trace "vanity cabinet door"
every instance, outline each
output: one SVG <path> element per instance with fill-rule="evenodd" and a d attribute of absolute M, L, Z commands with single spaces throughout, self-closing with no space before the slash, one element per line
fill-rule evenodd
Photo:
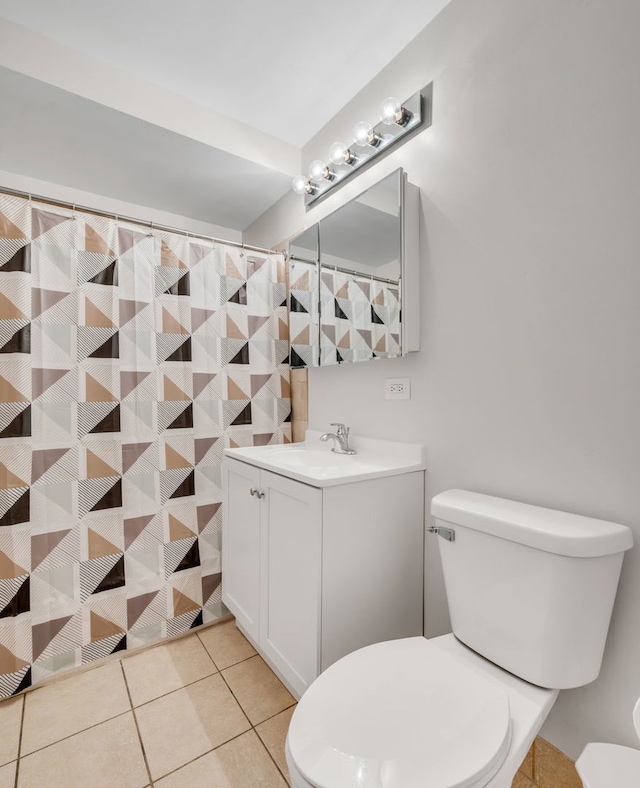
<path fill-rule="evenodd" d="M 260 499 L 250 491 L 260 489 L 260 470 L 243 462 L 228 460 L 223 465 L 223 489 L 225 493 L 224 509 L 225 515 L 222 536 L 222 599 L 244 630 L 255 642 L 259 641 L 260 593 Z"/>
<path fill-rule="evenodd" d="M 261 485 L 264 497 L 261 501 L 261 564 L 262 568 L 261 621 L 261 645 L 266 657 L 283 676 L 298 694 L 302 694 L 319 673 L 320 634 L 322 490 L 262 470 Z"/>

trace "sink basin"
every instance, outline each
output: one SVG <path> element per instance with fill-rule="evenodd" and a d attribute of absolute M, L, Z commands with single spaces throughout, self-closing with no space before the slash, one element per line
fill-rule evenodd
<path fill-rule="evenodd" d="M 358 454 L 354 455 L 345 455 L 334 452 L 325 444 L 320 443 L 321 432 L 307 430 L 305 443 L 258 446 L 225 449 L 224 455 L 317 487 L 323 487 L 420 470 L 424 470 L 424 446 L 417 444 L 402 443 L 354 436 L 353 445 Z"/>
<path fill-rule="evenodd" d="M 264 455 L 266 459 L 284 467 L 299 468 L 319 468 L 338 467 L 358 463 L 357 455 L 343 455 L 329 451 L 324 451 L 307 448 L 287 448 L 285 449 L 276 449 Z"/>

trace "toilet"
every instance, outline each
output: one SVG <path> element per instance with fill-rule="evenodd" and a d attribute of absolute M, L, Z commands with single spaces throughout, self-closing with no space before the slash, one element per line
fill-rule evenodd
<path fill-rule="evenodd" d="M 416 637 L 369 645 L 338 660 L 316 679 L 302 697 L 292 717 L 286 741 L 286 756 L 293 788 L 508 788 L 561 689 L 580 686 L 596 679 L 599 671 L 624 553 L 633 546 L 632 533 L 626 526 L 461 490 L 451 490 L 433 497 L 431 510 L 439 543 L 453 633 L 432 639 Z"/>
<path fill-rule="evenodd" d="M 576 769 L 583 783 L 583 788 L 609 788 L 614 777 L 616 788 L 638 788 L 640 784 L 640 750 L 620 745 L 605 743 L 588 743 L 576 762 Z M 636 733 L 640 739 L 640 698 L 633 709 L 633 720 Z"/>

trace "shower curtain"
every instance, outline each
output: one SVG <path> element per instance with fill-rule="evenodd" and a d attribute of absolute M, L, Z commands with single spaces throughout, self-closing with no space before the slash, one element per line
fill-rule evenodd
<path fill-rule="evenodd" d="M 321 321 L 320 344 L 320 365 L 363 361 L 375 358 L 394 358 L 401 355 L 400 340 L 401 316 L 399 284 L 375 279 L 362 274 L 345 272 L 320 265 L 320 307 Z"/>
<path fill-rule="evenodd" d="M 9 696 L 51 675 L 122 650 L 162 640 L 225 615 L 220 593 L 221 459 L 224 447 L 288 442 L 291 438 L 285 264 L 282 256 L 263 254 L 12 196 L 0 195 L 0 697 Z"/>
<path fill-rule="evenodd" d="M 292 258 L 289 263 L 290 291 L 291 366 L 295 368 L 363 361 L 375 358 L 394 358 L 400 356 L 401 308 L 399 283 L 377 279 L 363 274 L 341 271 L 331 267 Z"/>

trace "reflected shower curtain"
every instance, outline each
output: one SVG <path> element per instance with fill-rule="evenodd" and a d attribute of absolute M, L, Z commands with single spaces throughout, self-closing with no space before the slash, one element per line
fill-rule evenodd
<path fill-rule="evenodd" d="M 285 267 L 281 255 L 263 255 L 82 212 L 77 212 L 0 194 L 0 697 L 11 695 L 48 676 L 125 649 L 159 641 L 225 615 L 220 596 L 221 460 L 223 448 L 291 441 Z"/>
<path fill-rule="evenodd" d="M 360 274 L 343 272 L 327 266 L 321 266 L 320 281 L 320 307 L 321 321 L 320 344 L 320 365 L 362 361 L 374 358 L 394 358 L 401 355 L 400 340 L 401 317 L 399 287 L 398 283 L 379 280 Z"/>

